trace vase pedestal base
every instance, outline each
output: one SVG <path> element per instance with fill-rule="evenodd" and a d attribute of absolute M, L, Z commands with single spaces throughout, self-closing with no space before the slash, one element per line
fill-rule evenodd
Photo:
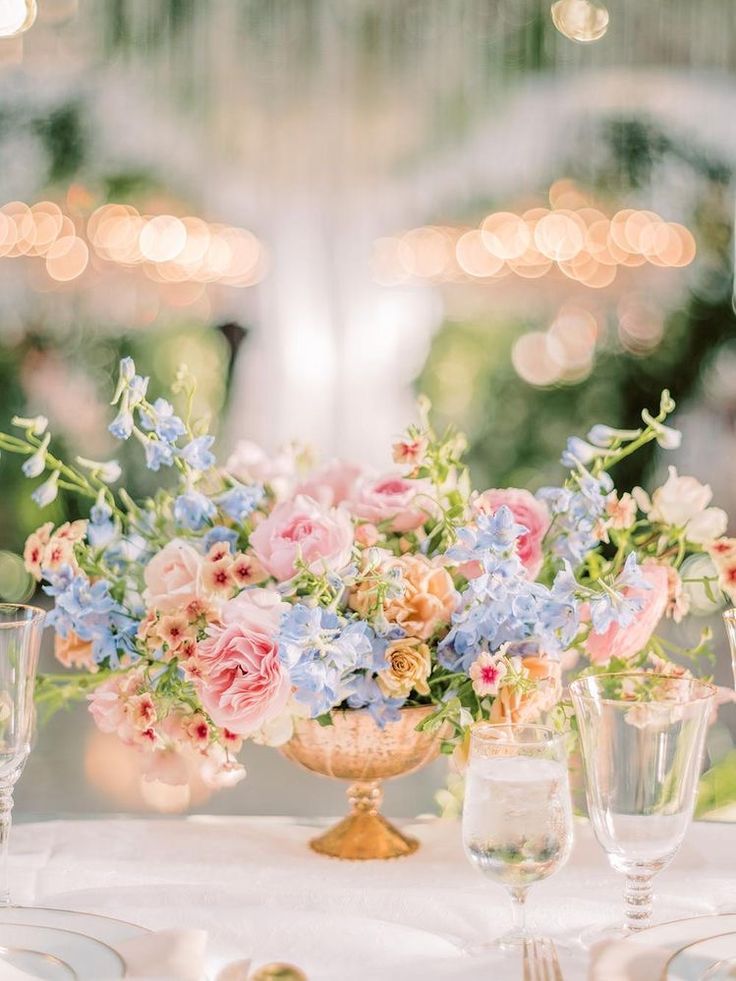
<path fill-rule="evenodd" d="M 403 834 L 379 813 L 356 812 L 350 815 L 321 835 L 311 840 L 309 844 L 314 851 L 332 857 L 351 860 L 363 860 L 396 858 L 410 855 L 418 849 L 419 841 Z"/>

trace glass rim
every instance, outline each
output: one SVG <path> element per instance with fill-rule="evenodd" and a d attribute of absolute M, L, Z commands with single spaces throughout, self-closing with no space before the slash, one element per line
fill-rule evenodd
<path fill-rule="evenodd" d="M 22 626 L 27 626 L 35 623 L 46 616 L 47 611 L 39 607 L 27 604 L 5 603 L 0 603 L 0 629 L 4 629 Z M 3 620 L 2 616 L 4 612 L 11 612 L 12 610 L 19 613 L 25 611 L 31 614 L 25 617 L 19 615 L 17 619 L 13 620 Z"/>
<path fill-rule="evenodd" d="M 644 678 L 650 681 L 655 680 L 679 685 L 684 684 L 699 688 L 702 693 L 692 696 L 690 702 L 707 700 L 715 697 L 717 693 L 717 685 L 697 678 L 671 677 L 664 675 L 657 675 L 643 671 L 629 671 L 627 672 L 615 672 L 610 674 L 592 675 L 575 679 L 569 683 L 568 690 L 575 696 L 589 701 L 630 707 L 637 701 L 613 698 L 592 694 L 586 690 L 588 681 L 600 679 Z"/>
<path fill-rule="evenodd" d="M 538 734 L 544 734 L 546 739 L 536 741 L 532 740 L 516 739 L 513 744 L 519 746 L 540 746 L 550 744 L 564 738 L 566 733 L 557 731 L 550 727 L 539 724 L 518 722 L 492 722 L 484 720 L 480 720 L 473 723 L 470 727 L 471 738 L 477 734 L 481 736 L 483 731 L 500 732 L 504 731 L 509 732 L 521 730 L 530 730 Z"/>

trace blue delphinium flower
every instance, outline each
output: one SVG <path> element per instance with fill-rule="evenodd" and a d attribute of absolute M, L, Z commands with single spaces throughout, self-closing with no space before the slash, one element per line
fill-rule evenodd
<path fill-rule="evenodd" d="M 91 546 L 104 548 L 112 542 L 116 534 L 116 528 L 112 518 L 112 510 L 103 497 L 93 506 L 90 512 L 90 520 L 87 527 L 87 538 Z"/>
<path fill-rule="evenodd" d="M 186 428 L 182 420 L 175 414 L 173 406 L 166 399 L 158 397 L 153 404 L 140 413 L 140 422 L 141 428 L 148 432 L 155 432 L 160 439 L 168 443 L 173 443 L 186 432 Z"/>
<path fill-rule="evenodd" d="M 368 624 L 359 620 L 350 621 L 325 608 L 298 603 L 285 612 L 281 622 L 279 637 L 279 655 L 288 670 L 298 700 L 308 705 L 312 718 L 323 714 L 346 697 L 348 681 L 359 671 L 372 671 L 384 666 L 383 653 L 386 644 L 378 640 Z"/>
<path fill-rule="evenodd" d="M 458 534 L 458 542 L 448 553 L 453 560 L 461 562 L 472 560 L 479 562 L 483 571 L 478 577 L 471 579 L 462 594 L 462 606 L 453 616 L 450 631 L 440 644 L 439 655 L 441 663 L 453 670 L 467 670 L 481 651 L 496 651 L 506 644 L 519 649 L 530 642 L 551 656 L 559 653 L 575 636 L 579 623 L 579 612 L 575 592 L 577 585 L 568 566 L 559 573 L 551 587 L 530 580 L 517 554 L 516 540 L 526 529 L 515 523 L 509 509 L 503 506 L 492 515 L 479 516 L 476 527 L 465 528 Z"/>
<path fill-rule="evenodd" d="M 605 634 L 612 624 L 625 628 L 631 625 L 644 605 L 644 599 L 640 597 L 632 597 L 624 594 L 623 589 L 649 590 L 651 586 L 644 577 L 639 567 L 636 554 L 632 552 L 628 557 L 622 570 L 612 587 L 607 587 L 590 601 L 591 624 L 596 634 Z"/>
<path fill-rule="evenodd" d="M 63 637 L 67 637 L 72 630 L 81 640 L 91 642 L 93 657 L 98 664 L 106 659 L 111 667 L 118 667 L 120 653 L 135 654 L 134 638 L 138 623 L 115 600 L 110 593 L 110 583 L 102 579 L 92 583 L 83 573 L 76 573 L 68 566 L 64 566 L 57 572 L 46 576 L 50 583 L 43 590 L 55 600 L 54 608 L 47 617 L 47 625 L 52 626 Z"/>
<path fill-rule="evenodd" d="M 204 471 L 215 465 L 215 455 L 211 452 L 211 448 L 214 442 L 214 436 L 210 435 L 204 435 L 194 439 L 180 451 L 181 458 L 193 469 L 199 471 Z"/>
<path fill-rule="evenodd" d="M 158 471 L 161 466 L 171 466 L 174 461 L 174 452 L 172 448 L 168 443 L 158 439 L 143 437 L 141 441 L 144 448 L 146 460 L 146 466 L 153 471 Z"/>
<path fill-rule="evenodd" d="M 215 516 L 216 508 L 212 500 L 192 487 L 175 499 L 173 508 L 174 518 L 177 524 L 190 530 L 199 530 L 209 520 Z"/>
<path fill-rule="evenodd" d="M 217 502 L 222 511 L 229 517 L 236 521 L 242 521 L 256 509 L 263 499 L 265 491 L 261 485 L 247 485 L 237 484 L 217 498 Z"/>
<path fill-rule="evenodd" d="M 233 552 L 235 551 L 239 537 L 237 531 L 222 525 L 216 525 L 209 530 L 204 537 L 203 541 L 205 550 L 208 551 L 215 543 L 225 542 L 229 543 Z"/>
<path fill-rule="evenodd" d="M 123 397 L 118 414 L 108 427 L 110 433 L 116 438 L 120 440 L 128 440 L 134 431 L 134 419 L 126 393 Z"/>
<path fill-rule="evenodd" d="M 548 505 L 553 520 L 547 539 L 551 553 L 560 559 L 568 561 L 574 566 L 579 565 L 588 553 L 600 543 L 599 526 L 614 486 L 609 474 L 604 472 L 597 476 L 581 468 L 576 474 L 574 488 L 556 487 L 544 487 L 536 495 Z"/>
<path fill-rule="evenodd" d="M 400 709 L 406 700 L 402 698 L 389 697 L 384 694 L 374 678 L 368 675 L 358 674 L 351 678 L 348 687 L 347 702 L 350 708 L 357 709 L 366 708 L 380 728 L 391 722 L 397 722 L 400 717 Z"/>

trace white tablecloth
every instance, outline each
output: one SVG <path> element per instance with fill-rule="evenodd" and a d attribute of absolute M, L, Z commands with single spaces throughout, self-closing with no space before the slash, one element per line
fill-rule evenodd
<path fill-rule="evenodd" d="M 458 823 L 430 820 L 409 826 L 423 846 L 413 857 L 389 862 L 345 863 L 315 855 L 305 846 L 314 829 L 284 818 L 192 818 L 175 820 L 127 820 L 58 821 L 16 825 L 11 844 L 11 885 L 15 902 L 69 908 L 115 916 L 152 928 L 202 927 L 208 930 L 213 953 L 253 958 L 254 964 L 282 959 L 302 966 L 311 981 L 438 981 L 520 977 L 515 963 L 489 975 L 488 967 L 462 953 L 464 945 L 504 931 L 510 924 L 509 902 L 501 889 L 485 882 L 464 860 Z M 620 916 L 622 879 L 610 870 L 587 825 L 580 823 L 571 863 L 554 877 L 530 890 L 529 921 L 544 934 L 572 937 L 591 924 L 611 922 Z M 670 918 L 736 907 L 736 825 L 694 824 L 673 866 L 658 878 L 659 912 Z M 585 977 L 584 963 L 563 957 L 566 979 Z"/>

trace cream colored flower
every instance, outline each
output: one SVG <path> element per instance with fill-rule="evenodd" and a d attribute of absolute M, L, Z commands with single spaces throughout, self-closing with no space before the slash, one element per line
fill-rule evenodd
<path fill-rule="evenodd" d="M 391 643 L 385 653 L 387 668 L 378 673 L 377 682 L 383 694 L 389 697 L 407 697 L 413 689 L 420 694 L 429 694 L 427 679 L 431 671 L 431 656 L 428 646 L 417 638 L 405 637 Z"/>

